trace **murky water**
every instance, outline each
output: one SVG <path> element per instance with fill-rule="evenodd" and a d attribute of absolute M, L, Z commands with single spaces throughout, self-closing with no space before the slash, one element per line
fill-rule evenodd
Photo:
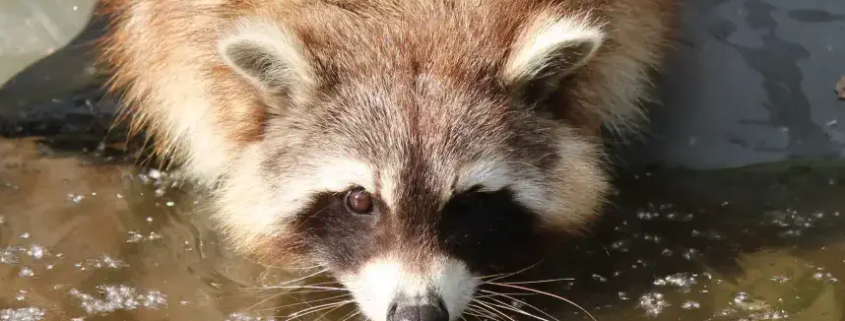
<path fill-rule="evenodd" d="M 835 163 L 775 165 L 719 172 L 656 171 L 652 173 L 619 173 L 619 192 L 607 216 L 585 237 L 574 239 L 533 269 L 502 281 L 512 287 L 486 286 L 473 313 L 493 320 L 591 320 L 587 315 L 571 305 L 524 289 L 528 287 L 556 294 L 580 305 L 599 321 L 648 320 L 845 320 L 845 164 Z M 202 194 L 180 184 L 168 173 L 131 166 L 134 159 L 121 154 L 118 146 L 97 146 L 97 141 L 81 138 L 49 139 L 29 138 L 0 140 L 0 320 L 293 320 L 299 310 L 299 320 L 360 320 L 350 304 L 338 308 L 332 304 L 348 298 L 329 280 L 318 277 L 296 280 L 318 272 L 263 266 L 229 252 L 208 221 Z M 517 283 L 553 279 L 547 282 Z"/>

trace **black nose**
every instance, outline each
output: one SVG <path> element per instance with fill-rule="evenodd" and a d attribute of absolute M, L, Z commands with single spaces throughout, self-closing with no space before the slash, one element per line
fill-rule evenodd
<path fill-rule="evenodd" d="M 412 304 L 394 303 L 388 312 L 387 321 L 449 321 L 449 315 L 442 303 L 436 304 Z"/>

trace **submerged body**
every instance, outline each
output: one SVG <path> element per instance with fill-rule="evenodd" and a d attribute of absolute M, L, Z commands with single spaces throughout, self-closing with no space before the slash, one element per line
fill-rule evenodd
<path fill-rule="evenodd" d="M 599 132 L 603 125 L 623 135 L 631 132 L 643 118 L 639 103 L 646 99 L 650 72 L 661 64 L 672 29 L 674 0 L 522 0 L 500 1 L 460 0 L 320 0 L 107 0 L 105 7 L 115 20 L 103 47 L 103 61 L 115 71 L 114 88 L 122 91 L 135 126 L 153 135 L 157 152 L 178 162 L 191 177 L 213 189 L 218 220 L 236 248 L 265 260 L 323 265 L 351 291 L 364 314 L 372 320 L 440 321 L 458 319 L 475 293 L 481 273 L 511 259 L 507 254 L 545 243 L 548 236 L 578 232 L 596 213 L 607 190 Z"/>

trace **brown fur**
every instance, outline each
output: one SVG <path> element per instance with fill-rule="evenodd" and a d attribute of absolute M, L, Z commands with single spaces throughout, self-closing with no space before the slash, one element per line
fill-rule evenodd
<path fill-rule="evenodd" d="M 265 114 L 254 90 L 222 64 L 217 56 L 215 45 L 217 38 L 227 24 L 238 17 L 263 14 L 297 27 L 306 38 L 324 44 L 324 55 L 333 55 L 331 45 L 342 47 L 357 39 L 349 35 L 342 37 L 325 32 L 327 28 L 343 28 L 360 18 L 404 20 L 400 26 L 390 26 L 407 30 L 436 29 L 445 21 L 427 18 L 430 12 L 463 6 L 476 7 L 466 11 L 464 29 L 454 21 L 452 26 L 464 33 L 460 39 L 447 30 L 429 32 L 429 36 L 443 39 L 423 39 L 438 47 L 418 50 L 434 50 L 434 55 L 428 57 L 441 73 L 453 74 L 473 63 L 500 63 L 507 52 L 507 47 L 522 23 L 544 8 L 562 12 L 589 12 L 602 22 L 609 22 L 610 40 L 605 44 L 596 62 L 578 74 L 577 86 L 560 100 L 577 102 L 578 108 L 566 111 L 575 125 L 593 135 L 602 123 L 601 115 L 610 117 L 613 113 L 603 106 L 609 93 L 607 78 L 615 75 L 601 72 L 601 65 L 612 69 L 613 59 L 626 59 L 655 68 L 661 61 L 675 22 L 674 0 L 640 0 L 618 1 L 596 0 L 436 1 L 324 1 L 200 0 L 104 0 L 104 13 L 114 18 L 111 31 L 106 39 L 101 62 L 115 72 L 111 88 L 125 92 L 125 101 L 136 132 L 144 128 L 156 137 L 157 152 L 164 156 L 181 156 L 176 151 L 182 139 L 172 132 L 168 123 L 160 120 L 173 106 L 160 105 L 157 90 L 160 79 L 189 65 L 197 67 L 192 76 L 214 81 L 204 86 L 205 93 L 213 103 L 209 117 L 228 144 L 224 148 L 226 153 L 236 154 L 241 147 L 260 139 Z M 485 48 L 466 47 L 467 36 L 479 38 L 476 43 L 485 44 Z M 474 82 L 480 75 L 464 75 L 456 80 Z M 621 127 L 636 125 L 627 119 L 611 124 Z M 366 72 L 375 66 L 361 65 L 356 67 Z M 335 59 L 351 59 L 338 55 Z M 637 78 L 642 75 L 624 75 Z M 354 29 L 357 33 L 368 30 Z"/>

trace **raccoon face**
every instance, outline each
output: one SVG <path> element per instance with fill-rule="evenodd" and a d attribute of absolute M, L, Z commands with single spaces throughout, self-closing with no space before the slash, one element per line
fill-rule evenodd
<path fill-rule="evenodd" d="M 446 321 L 458 319 L 470 302 L 485 273 L 541 245 L 544 234 L 575 230 L 593 214 L 606 188 L 596 144 L 574 124 L 549 115 L 540 108 L 551 93 L 560 90 L 560 79 L 590 59 L 601 43 L 602 32 L 584 23 L 563 17 L 539 16 L 534 23 L 502 30 L 503 39 L 477 39 L 471 31 L 445 32 L 420 28 L 411 33 L 389 26 L 355 24 L 317 28 L 283 25 L 272 20 L 246 19 L 224 36 L 218 47 L 223 61 L 246 82 L 253 83 L 268 114 L 263 141 L 249 148 L 230 169 L 219 190 L 219 218 L 237 247 L 268 260 L 297 260 L 322 265 L 347 287 L 366 316 L 375 321 Z M 314 29 L 332 31 L 314 35 Z"/>

